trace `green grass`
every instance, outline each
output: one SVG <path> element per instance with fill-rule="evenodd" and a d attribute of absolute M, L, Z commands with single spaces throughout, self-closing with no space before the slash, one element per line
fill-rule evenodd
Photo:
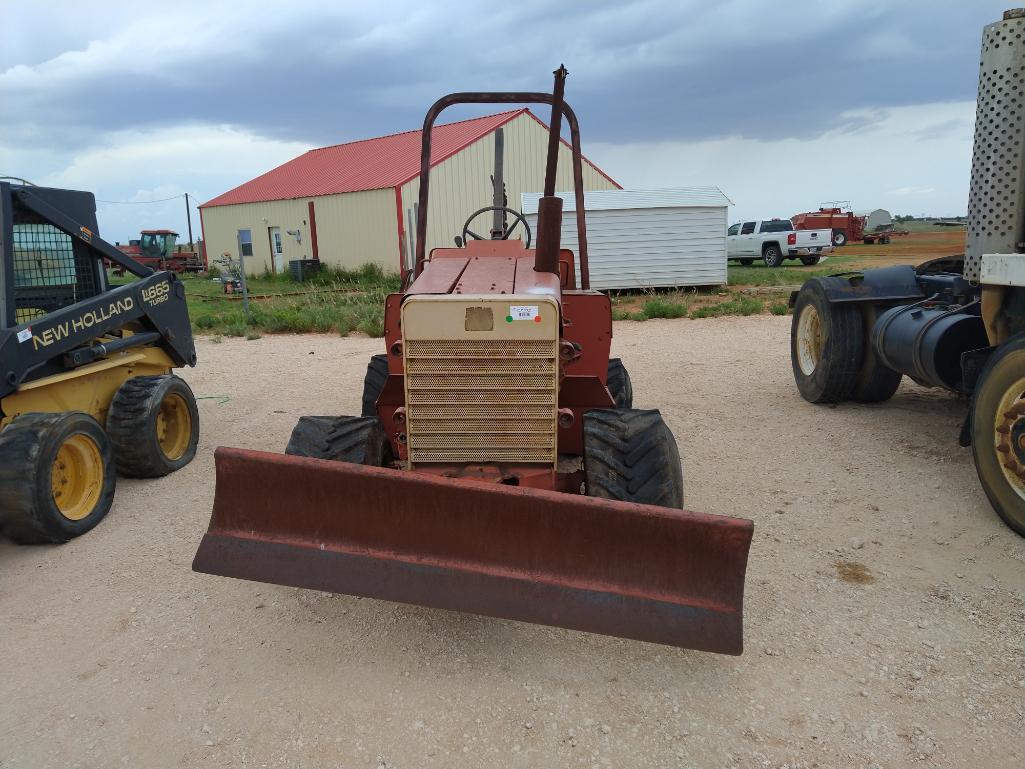
<path fill-rule="evenodd" d="M 725 315 L 739 315 L 746 316 L 761 313 L 764 308 L 764 303 L 761 299 L 737 294 L 722 302 L 697 308 L 691 312 L 690 317 L 696 319 L 700 318 L 719 317 Z"/>
<path fill-rule="evenodd" d="M 787 315 L 789 312 L 789 307 L 787 303 L 783 302 L 774 302 L 769 309 L 771 314 L 779 316 Z"/>
<path fill-rule="evenodd" d="M 769 268 L 759 261 L 750 266 L 744 266 L 730 262 L 727 269 L 729 285 L 778 286 L 799 285 L 809 278 L 819 276 L 834 274 L 851 270 L 852 264 L 863 257 L 855 254 L 846 256 L 830 256 L 826 261 L 814 266 L 804 266 L 797 262 L 785 262 L 783 266 L 775 268 Z"/>
<path fill-rule="evenodd" d="M 289 274 L 276 276 L 267 274 L 247 279 L 247 288 L 250 295 L 276 295 L 263 299 L 249 299 L 250 314 L 246 317 L 241 299 L 230 299 L 223 292 L 223 285 L 208 278 L 191 275 L 183 276 L 191 321 L 196 333 L 258 340 L 264 333 L 337 333 L 344 336 L 355 330 L 376 338 L 384 335 L 384 298 L 399 289 L 400 280 L 397 275 L 385 273 L 378 265 L 368 264 L 354 270 L 324 269 L 302 283 L 295 282 Z M 128 283 L 133 277 L 111 278 L 114 284 Z"/>

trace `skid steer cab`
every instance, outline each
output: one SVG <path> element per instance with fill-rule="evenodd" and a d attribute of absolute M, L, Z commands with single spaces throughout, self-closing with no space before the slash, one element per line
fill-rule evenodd
<path fill-rule="evenodd" d="M 111 509 L 117 477 L 160 477 L 187 465 L 195 455 L 200 425 L 195 399 L 187 384 L 172 373 L 174 368 L 197 363 L 183 286 L 172 272 L 155 272 L 131 259 L 99 237 L 92 193 L 0 183 L 0 534 L 21 543 L 61 543 L 95 528 Z M 104 265 L 106 259 L 138 278 L 126 285 L 110 286 Z"/>
<path fill-rule="evenodd" d="M 298 421 L 284 455 L 220 448 L 216 456 L 217 482 L 213 515 L 192 567 L 197 571 L 489 615 L 736 655 L 742 651 L 742 597 L 752 522 L 684 511 L 683 475 L 677 444 L 658 409 L 633 409 L 631 380 L 621 361 L 610 358 L 612 323 L 609 297 L 589 289 L 579 127 L 562 96 L 565 70 L 558 70 L 554 93 L 462 93 L 441 98 L 428 112 L 423 128 L 415 261 L 402 292 L 386 298 L 384 352 L 369 361 L 360 416 L 305 416 Z M 455 248 L 437 248 L 426 255 L 432 126 L 442 109 L 459 103 L 544 103 L 553 106 L 547 160 L 534 249 L 521 215 L 505 206 L 500 155 L 496 158 L 493 205 L 471 215 Z M 579 255 L 560 248 L 562 201 L 554 192 L 563 116 L 569 124 Z M 493 217 L 490 239 L 475 234 L 473 219 L 489 212 Z"/>

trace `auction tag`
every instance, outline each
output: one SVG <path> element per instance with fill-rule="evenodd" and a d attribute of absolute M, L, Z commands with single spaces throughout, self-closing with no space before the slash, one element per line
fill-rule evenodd
<path fill-rule="evenodd" d="M 32 332 L 30 327 L 22 330 L 17 333 L 17 339 L 19 343 L 23 343 L 30 340 L 32 337 Z"/>
<path fill-rule="evenodd" d="M 539 307 L 532 305 L 514 305 L 510 307 L 510 318 L 513 320 L 524 320 L 528 321 L 535 320 L 539 315 Z"/>

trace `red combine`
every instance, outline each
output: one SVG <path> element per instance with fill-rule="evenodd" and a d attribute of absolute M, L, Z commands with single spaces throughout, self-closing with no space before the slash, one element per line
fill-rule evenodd
<path fill-rule="evenodd" d="M 896 231 L 888 212 L 882 209 L 861 213 L 857 213 L 837 207 L 826 206 L 812 212 L 806 212 L 793 215 L 791 219 L 795 230 L 832 229 L 832 244 L 839 247 L 858 240 L 866 244 L 888 244 L 893 235 L 907 235 L 908 231 Z"/>
<path fill-rule="evenodd" d="M 563 96 L 565 68 L 559 68 L 553 93 L 460 93 L 443 97 L 428 111 L 423 130 L 415 263 L 402 292 L 386 297 L 385 353 L 371 358 L 364 387 L 362 416 L 309 416 L 299 419 L 284 454 L 217 448 L 216 490 L 212 519 L 194 560 L 195 571 L 457 610 L 730 654 L 741 654 L 743 585 L 753 526 L 749 520 L 684 511 L 681 463 L 675 439 L 657 410 L 633 410 L 630 380 L 620 360 L 609 358 L 612 329 L 610 299 L 589 287 L 579 127 Z M 470 235 L 459 247 L 426 251 L 432 127 L 442 109 L 460 103 L 545 103 L 553 107 L 543 196 L 539 204 L 536 249 L 510 236 L 523 217 L 500 203 L 500 178 L 495 185 L 494 219 L 490 240 Z M 570 127 L 581 289 L 576 287 L 576 257 L 559 246 L 563 200 L 554 196 L 562 117 Z"/>
<path fill-rule="evenodd" d="M 177 273 L 192 272 L 201 272 L 207 268 L 199 251 L 189 251 L 175 244 L 179 234 L 171 230 L 162 229 L 158 230 L 142 230 L 140 240 L 131 240 L 128 245 L 117 244 L 118 250 L 154 270 L 169 270 Z"/>

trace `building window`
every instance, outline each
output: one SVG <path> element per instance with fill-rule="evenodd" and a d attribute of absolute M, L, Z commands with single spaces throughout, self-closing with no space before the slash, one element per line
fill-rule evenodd
<path fill-rule="evenodd" d="M 252 234 L 250 229 L 241 229 L 237 231 L 241 257 L 251 257 L 253 254 L 252 239 Z"/>

